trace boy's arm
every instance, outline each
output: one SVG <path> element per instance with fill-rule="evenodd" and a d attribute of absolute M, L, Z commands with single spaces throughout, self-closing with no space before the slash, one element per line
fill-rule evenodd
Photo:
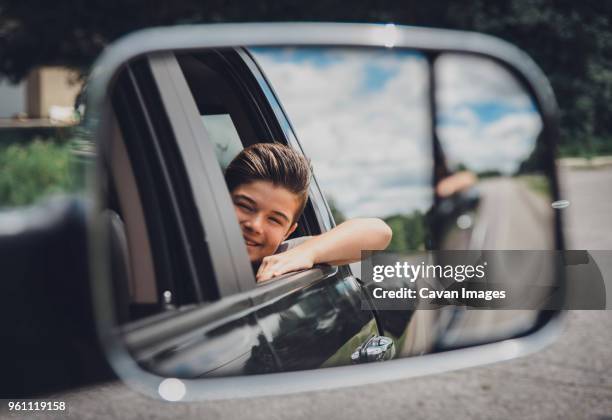
<path fill-rule="evenodd" d="M 381 250 L 387 247 L 391 239 L 392 231 L 384 221 L 374 218 L 365 218 L 361 219 L 352 219 L 345 222 L 325 233 L 312 237 L 308 240 L 283 253 L 273 255 L 264 258 L 256 276 L 258 283 L 289 272 L 310 268 L 314 265 L 324 263 L 332 265 L 342 265 L 361 260 L 361 250 Z"/>

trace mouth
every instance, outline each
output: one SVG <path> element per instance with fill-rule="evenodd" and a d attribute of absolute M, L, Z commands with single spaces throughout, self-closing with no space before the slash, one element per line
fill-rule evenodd
<path fill-rule="evenodd" d="M 250 239 L 245 236 L 243 236 L 244 239 L 247 246 L 252 247 L 259 247 L 263 245 L 259 243 Z"/>

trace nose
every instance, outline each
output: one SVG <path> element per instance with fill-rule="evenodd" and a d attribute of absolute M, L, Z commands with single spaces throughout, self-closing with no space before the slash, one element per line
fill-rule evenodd
<path fill-rule="evenodd" d="M 254 233 L 260 233 L 262 232 L 263 222 L 263 216 L 261 213 L 257 213 L 252 217 L 245 221 L 244 226 L 250 231 Z"/>

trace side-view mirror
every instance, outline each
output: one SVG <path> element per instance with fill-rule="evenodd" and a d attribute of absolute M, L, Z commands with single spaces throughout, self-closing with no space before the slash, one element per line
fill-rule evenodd
<path fill-rule="evenodd" d="M 381 294 L 360 264 L 312 267 L 258 285 L 248 243 L 256 232 L 236 218 L 237 203 L 223 173 L 238 152 L 257 143 L 282 143 L 310 157 L 314 173 L 306 206 L 293 237 L 314 236 L 327 232 L 344 219 L 374 217 L 384 220 L 394 233 L 388 254 L 417 266 L 423 253 L 437 262 L 435 251 L 558 250 L 563 247 L 560 216 L 550 204 L 558 199 L 554 160 L 556 106 L 546 79 L 530 60 L 509 44 L 481 35 L 385 26 L 295 24 L 172 28 L 146 31 L 130 36 L 108 50 L 93 69 L 86 115 L 95 124 L 98 176 L 98 235 L 93 240 L 98 326 L 117 374 L 150 394 L 173 400 L 259 395 L 392 379 L 438 369 L 440 363 L 454 368 L 507 358 L 543 345 L 560 315 L 544 306 L 503 308 L 516 310 L 469 310 L 465 300 L 422 305 L 427 298 L 419 290 L 411 305 L 389 307 L 374 301 Z M 521 274 L 534 277 L 558 289 L 562 273 L 546 260 Z M 164 377 L 182 384 L 180 396 L 163 394 Z M 413 285 L 397 276 L 387 282 L 391 290 Z M 521 234 L 520 225 L 528 226 L 529 235 Z M 274 207 L 275 199 L 266 197 L 266 205 Z"/>
<path fill-rule="evenodd" d="M 566 287 L 562 211 L 555 162 L 558 111 L 548 80 L 528 56 L 506 42 L 481 34 L 381 24 L 224 24 L 147 29 L 128 36 L 108 48 L 93 67 L 79 106 L 85 116 L 80 141 L 96 151 L 80 157 L 91 178 L 87 216 L 92 311 L 100 344 L 115 375 L 147 395 L 172 401 L 260 396 L 380 382 L 505 360 L 535 351 L 551 342 L 559 330 Z M 262 259 L 289 247 L 292 255 L 352 219 L 383 222 L 392 234 L 385 251 L 365 249 L 361 261 L 341 255 L 258 283 Z M 228 181 L 227 169 L 244 149 L 263 143 L 284 145 L 311 162 L 313 172 L 302 211 L 287 213 L 297 195 L 283 176 L 293 161 L 276 161 L 274 182 L 264 176 L 236 185 Z M 237 195 L 237 187 L 267 186 Z M 356 227 L 350 234 L 367 244 Z"/>

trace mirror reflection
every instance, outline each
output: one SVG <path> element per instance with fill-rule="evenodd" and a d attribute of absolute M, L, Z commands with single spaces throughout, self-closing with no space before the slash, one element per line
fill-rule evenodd
<path fill-rule="evenodd" d="M 442 148 L 444 169 L 453 179 L 440 179 L 436 192 L 442 198 L 452 197 L 456 192 L 473 190 L 478 200 L 481 213 L 478 217 L 484 219 L 504 218 L 513 229 L 502 233 L 481 231 L 471 235 L 469 247 L 473 249 L 551 249 L 553 245 L 551 194 L 547 179 L 547 168 L 537 141 L 542 127 L 541 119 L 530 97 L 507 70 L 486 59 L 447 54 L 436 59 L 437 101 L 438 106 L 436 132 Z M 467 213 L 457 224 L 458 229 L 469 230 L 468 225 L 475 225 Z M 542 226 L 548 226 L 549 230 L 543 235 L 538 229 Z M 443 241 L 452 241 L 450 231 Z M 444 247 L 454 247 L 451 242 Z"/>
<path fill-rule="evenodd" d="M 439 200 L 437 208 L 445 208 L 445 215 L 435 221 L 436 242 L 440 249 L 532 250 L 555 249 L 554 218 L 549 180 L 550 170 L 543 155 L 545 151 L 537 140 L 542 130 L 542 120 L 531 97 L 509 71 L 489 59 L 453 54 L 443 54 L 435 60 L 436 94 L 436 134 L 441 146 L 441 178 L 435 187 Z M 452 308 L 448 331 L 443 340 L 443 346 L 453 347 L 487 340 L 496 335 L 501 337 L 524 332 L 537 323 L 538 311 L 468 311 L 463 308 Z M 545 271 L 554 277 L 554 264 L 536 254 L 521 253 L 521 262 L 501 269 L 512 284 L 533 278 Z"/>
<path fill-rule="evenodd" d="M 364 288 L 369 287 L 361 272 L 361 250 L 386 250 L 403 257 L 430 249 L 551 249 L 554 239 L 551 206 L 539 207 L 547 195 L 549 174 L 541 159 L 539 113 L 520 85 L 499 65 L 457 55 L 443 55 L 434 59 L 418 51 L 395 49 L 243 47 L 149 54 L 126 64 L 109 91 L 110 120 L 105 121 L 99 159 L 103 170 L 104 223 L 108 226 L 116 328 L 136 362 L 147 369 L 165 376 L 189 378 L 289 371 L 388 360 L 507 338 L 532 326 L 537 312 L 482 322 L 453 307 L 430 310 L 378 310 L 364 307 Z M 532 218 L 531 237 L 513 238 L 507 222 L 521 223 L 526 214 Z"/>

